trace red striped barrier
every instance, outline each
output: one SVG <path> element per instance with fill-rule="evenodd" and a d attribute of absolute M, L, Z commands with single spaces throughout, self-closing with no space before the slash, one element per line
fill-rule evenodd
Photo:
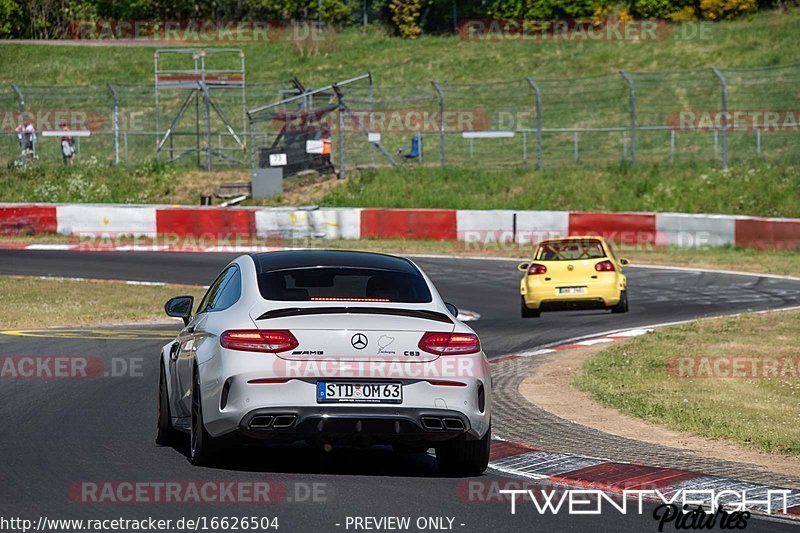
<path fill-rule="evenodd" d="M 205 235 L 212 235 L 221 238 L 225 236 L 256 236 L 254 210 L 236 209 L 192 208 L 176 208 L 174 209 L 157 209 L 156 214 L 156 226 L 158 234 L 164 234 L 199 237 Z"/>
<path fill-rule="evenodd" d="M 0 235 L 23 235 L 58 233 L 76 235 L 94 234 L 129 235 L 160 235 L 212 240 L 234 237 L 262 237 L 274 234 L 291 238 L 325 235 L 329 238 L 374 238 L 427 239 L 441 241 L 469 240 L 476 233 L 479 244 L 488 236 L 507 235 L 507 240 L 528 241 L 524 236 L 531 232 L 534 240 L 562 235 L 598 235 L 623 245 L 666 245 L 693 247 L 733 244 L 744 247 L 790 249 L 800 249 L 800 219 L 766 218 L 725 215 L 696 215 L 676 213 L 605 213 L 495 210 L 405 209 L 369 209 L 347 208 L 312 210 L 296 210 L 276 208 L 232 208 L 61 204 L 57 205 L 0 204 Z"/>
<path fill-rule="evenodd" d="M 363 209 L 361 213 L 361 238 L 395 238 L 412 239 L 451 240 L 457 240 L 457 210 L 421 209 Z"/>
<path fill-rule="evenodd" d="M 599 235 L 606 239 L 627 245 L 646 244 L 656 244 L 656 214 L 630 213 L 571 213 L 569 219 L 569 235 Z"/>
<path fill-rule="evenodd" d="M 740 218 L 735 221 L 735 242 L 737 246 L 748 247 L 754 247 L 760 249 L 774 248 L 783 249 L 800 249 L 800 220 L 792 219 Z"/>
<path fill-rule="evenodd" d="M 0 206 L 0 234 L 7 235 L 32 235 L 39 234 L 56 233 L 57 229 L 57 218 L 55 206 L 23 206 Z"/>

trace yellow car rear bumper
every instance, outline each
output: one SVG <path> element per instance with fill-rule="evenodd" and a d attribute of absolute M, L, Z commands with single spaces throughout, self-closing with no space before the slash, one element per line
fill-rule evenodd
<path fill-rule="evenodd" d="M 591 308 L 608 307 L 616 305 L 621 300 L 621 293 L 625 288 L 625 280 L 614 279 L 582 284 L 564 284 L 542 283 L 529 277 L 521 283 L 521 292 L 527 307 L 531 309 L 539 309 L 543 307 L 566 307 L 587 307 Z M 561 293 L 558 288 L 567 287 L 583 287 L 583 291 L 578 293 Z"/>

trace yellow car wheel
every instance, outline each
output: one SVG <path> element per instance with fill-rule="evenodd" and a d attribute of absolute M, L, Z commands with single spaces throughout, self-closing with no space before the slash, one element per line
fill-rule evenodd
<path fill-rule="evenodd" d="M 623 290 L 620 294 L 620 298 L 619 302 L 615 305 L 611 307 L 611 313 L 624 313 L 628 312 L 628 302 L 627 291 Z"/>
<path fill-rule="evenodd" d="M 521 314 L 522 318 L 529 318 L 540 317 L 540 309 L 532 309 L 528 308 L 525 301 L 523 296 L 521 299 Z"/>

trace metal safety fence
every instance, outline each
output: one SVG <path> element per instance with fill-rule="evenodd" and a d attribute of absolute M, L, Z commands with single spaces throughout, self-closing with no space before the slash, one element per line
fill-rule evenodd
<path fill-rule="evenodd" d="M 328 156 L 329 169 L 344 175 L 350 168 L 375 165 L 482 165 L 529 164 L 540 168 L 574 163 L 667 163 L 717 162 L 722 168 L 735 161 L 764 160 L 791 163 L 799 162 L 800 64 L 746 69 L 710 68 L 662 72 L 626 72 L 580 78 L 553 78 L 531 75 L 512 80 L 457 83 L 437 79 L 424 83 L 383 85 L 369 73 L 346 80 L 332 80 L 312 86 L 298 79 L 271 82 L 249 81 L 244 92 L 210 89 L 219 114 L 202 113 L 202 95 L 193 101 L 180 91 L 161 91 L 156 101 L 153 85 L 32 86 L 0 85 L 0 164 L 11 166 L 63 164 L 59 138 L 64 130 L 85 132 L 84 136 L 74 136 L 76 158 L 110 164 L 182 159 L 175 154 L 192 154 L 185 159 L 205 169 L 212 165 L 198 154 L 210 147 L 225 156 L 212 164 L 244 168 L 269 163 L 262 159 L 279 151 L 287 131 L 292 133 L 293 151 Z M 25 150 L 27 124 L 36 132 L 35 151 Z M 166 137 L 171 117 L 180 110 L 185 119 Z M 296 136 L 298 124 L 307 130 L 311 122 L 317 130 L 304 136 Z"/>

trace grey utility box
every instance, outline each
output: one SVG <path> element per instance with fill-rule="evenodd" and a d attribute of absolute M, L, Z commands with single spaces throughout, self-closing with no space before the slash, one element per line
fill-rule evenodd
<path fill-rule="evenodd" d="M 283 194 L 283 169 L 279 167 L 274 167 L 270 168 L 262 168 L 256 169 L 252 174 L 252 185 L 251 189 L 253 198 L 267 198 L 278 195 Z"/>

